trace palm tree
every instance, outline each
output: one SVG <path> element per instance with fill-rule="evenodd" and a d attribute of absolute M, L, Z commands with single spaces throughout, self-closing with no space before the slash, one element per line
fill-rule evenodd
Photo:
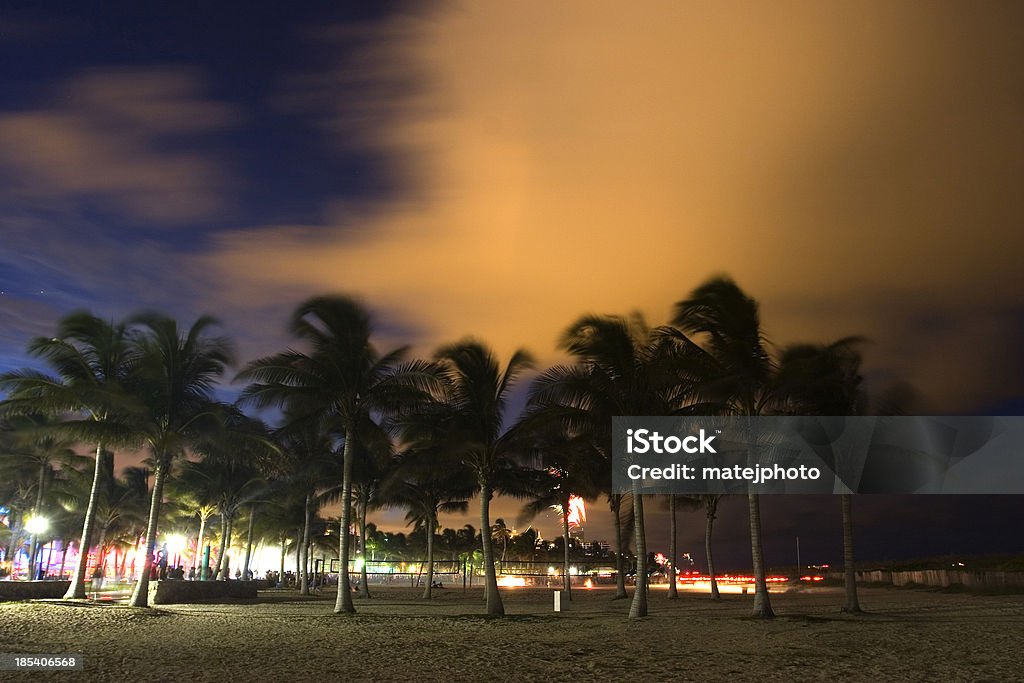
<path fill-rule="evenodd" d="M 490 514 L 490 501 L 498 489 L 516 493 L 516 480 L 521 473 L 503 428 L 503 418 L 510 394 L 518 379 L 534 362 L 525 350 L 517 350 L 503 370 L 489 349 L 477 341 L 467 340 L 440 349 L 435 355 L 447 374 L 446 415 L 442 416 L 457 444 L 455 451 L 475 478 L 480 499 L 481 543 L 485 573 L 487 614 L 499 616 L 504 615 L 504 607 L 498 590 L 492 545 Z"/>
<path fill-rule="evenodd" d="M 757 416 L 768 413 L 779 399 L 776 364 L 768 352 L 761 328 L 757 301 L 746 295 L 730 278 L 713 278 L 699 287 L 688 298 L 676 304 L 673 325 L 684 334 L 699 335 L 704 346 L 699 346 L 685 336 L 667 331 L 665 337 L 674 341 L 677 357 L 697 387 L 695 394 L 709 411 L 744 416 Z M 755 578 L 754 616 L 764 618 L 774 617 L 767 589 L 759 501 L 759 495 L 751 493 L 747 495 L 753 569 Z"/>
<path fill-rule="evenodd" d="M 125 324 L 108 322 L 87 312 L 79 311 L 65 316 L 58 324 L 56 337 L 34 339 L 29 346 L 29 353 L 44 360 L 56 374 L 56 378 L 30 369 L 0 375 L 0 389 L 10 394 L 4 405 L 5 412 L 42 413 L 51 415 L 76 414 L 84 419 L 65 420 L 62 427 L 73 438 L 96 445 L 93 483 L 84 518 L 78 557 L 65 599 L 84 599 L 88 550 L 91 546 L 105 446 L 132 441 L 130 430 L 125 429 L 121 419 L 134 411 L 123 390 L 123 384 L 137 364 L 137 353 L 129 342 Z"/>
<path fill-rule="evenodd" d="M 781 355 L 779 373 L 781 380 L 785 383 L 788 397 L 792 404 L 792 412 L 805 415 L 830 416 L 862 415 L 867 412 L 867 397 L 861 385 L 863 379 L 860 373 L 862 358 L 858 347 L 865 341 L 857 337 L 848 337 L 826 345 L 801 344 L 788 347 Z M 852 512 L 852 494 L 844 493 L 840 495 L 841 505 L 844 553 L 844 573 L 846 601 L 843 611 L 853 614 L 862 614 L 856 586 Z M 843 458 L 833 451 L 831 438 L 816 439 L 816 452 L 838 473 L 842 474 Z M 830 422 L 837 422 L 836 428 L 842 429 L 841 420 L 836 421 L 820 420 L 816 422 L 817 428 L 827 430 Z"/>
<path fill-rule="evenodd" d="M 40 519 L 47 512 L 50 486 L 57 476 L 60 467 L 71 468 L 79 458 L 72 449 L 74 442 L 52 429 L 55 421 L 41 414 L 12 416 L 3 427 L 5 445 L 0 453 L 0 473 L 13 479 L 18 478 L 19 470 L 23 473 L 26 480 L 34 479 L 35 502 L 32 508 L 32 515 Z M 38 534 L 33 532 L 30 536 L 29 547 L 29 570 L 31 578 L 36 578 L 36 559 L 40 547 Z"/>
<path fill-rule="evenodd" d="M 165 483 L 173 463 L 190 449 L 201 445 L 222 428 L 223 407 L 213 400 L 213 387 L 232 360 L 231 346 L 224 337 L 208 337 L 207 332 L 216 322 L 212 317 L 200 317 L 187 331 L 182 332 L 175 320 L 155 313 L 146 313 L 135 318 L 141 328 L 131 341 L 138 354 L 139 366 L 131 381 L 131 389 L 145 410 L 132 422 L 150 451 L 150 462 L 154 480 L 147 525 L 143 567 L 130 600 L 131 606 L 148 607 L 148 590 Z"/>
<path fill-rule="evenodd" d="M 570 549 L 569 517 L 571 499 L 575 496 L 586 499 L 595 497 L 602 491 L 596 475 L 601 471 L 601 455 L 588 438 L 569 436 L 558 421 L 559 412 L 542 405 L 529 405 L 526 414 L 517 426 L 517 439 L 530 445 L 541 471 L 529 501 L 524 507 L 522 513 L 523 522 L 532 519 L 539 513 L 548 509 L 557 509 L 561 519 L 563 546 L 563 588 L 566 600 L 571 600 Z"/>
<path fill-rule="evenodd" d="M 711 541 L 714 521 L 716 519 L 718 506 L 722 496 L 718 494 L 702 494 L 700 498 L 704 508 L 706 518 L 705 541 L 705 548 L 709 574 L 711 595 L 712 599 L 716 600 L 720 599 L 720 594 L 717 582 L 712 551 L 712 545 Z"/>
<path fill-rule="evenodd" d="M 335 613 L 355 613 L 350 590 L 349 575 L 350 539 L 354 446 L 361 417 L 373 411 L 390 412 L 403 409 L 405 403 L 417 398 L 437 384 L 428 364 L 418 363 L 398 365 L 405 352 L 404 347 L 381 356 L 370 342 L 371 322 L 368 313 L 352 299 L 337 296 L 312 298 L 300 305 L 292 315 L 290 327 L 293 334 L 313 348 L 309 354 L 292 350 L 254 361 L 239 375 L 239 379 L 253 382 L 243 391 L 243 400 L 261 406 L 290 406 L 295 414 L 339 435 L 343 441 L 343 468 L 341 497 L 340 572 Z"/>
<path fill-rule="evenodd" d="M 638 314 L 628 319 L 617 316 L 583 316 L 564 332 L 561 346 L 577 359 L 577 366 L 557 366 L 542 374 L 535 383 L 531 402 L 563 413 L 561 419 L 568 433 L 588 436 L 603 455 L 602 459 L 610 470 L 612 446 L 611 420 L 612 416 L 675 415 L 682 409 L 686 395 L 681 390 L 681 381 L 677 366 L 665 352 L 659 335 L 654 334 Z M 639 481 L 635 481 L 631 498 L 637 561 L 637 581 L 629 617 L 642 617 L 647 615 L 647 554 L 644 521 L 644 503 Z M 613 494 L 610 498 L 618 529 L 624 500 L 622 496 Z M 621 537 L 617 531 L 617 543 L 621 544 Z M 621 557 L 621 545 L 616 555 Z"/>
<path fill-rule="evenodd" d="M 434 537 L 438 527 L 438 515 L 442 513 L 464 513 L 468 508 L 468 499 L 475 491 L 474 483 L 450 452 L 445 450 L 443 440 L 420 439 L 399 456 L 392 475 L 383 485 L 383 498 L 387 503 L 407 509 L 406 521 L 412 523 L 415 528 L 422 528 L 426 535 L 427 567 L 422 599 L 431 600 L 434 581 Z"/>
<path fill-rule="evenodd" d="M 169 480 L 167 485 L 172 499 L 176 500 L 182 508 L 191 512 L 192 516 L 198 516 L 200 523 L 197 535 L 196 552 L 193 558 L 192 569 L 198 568 L 205 542 L 208 522 L 217 512 L 217 507 L 213 493 L 205 486 L 199 486 L 189 478 L 196 475 L 184 475 L 180 470 L 176 477 Z M 204 579 L 203 575 L 200 569 L 200 577 Z"/>
<path fill-rule="evenodd" d="M 237 456 L 232 450 L 205 457 L 201 462 L 185 462 L 180 469 L 178 476 L 181 488 L 191 491 L 199 500 L 212 501 L 221 520 L 220 546 L 217 563 L 213 578 L 228 579 L 227 553 L 238 513 L 246 506 L 250 506 L 250 521 L 252 517 L 251 506 L 263 497 L 267 490 L 267 484 L 261 473 L 249 459 Z"/>
<path fill-rule="evenodd" d="M 587 435 L 599 457 L 595 463 L 595 478 L 606 483 L 605 490 L 613 520 L 614 548 L 616 567 L 616 592 L 613 599 L 626 599 L 624 554 L 634 521 L 630 494 L 619 493 L 611 488 L 612 474 L 612 440 L 610 420 L 615 408 L 602 401 L 600 396 L 593 395 L 595 387 L 601 384 L 600 369 L 586 365 L 559 365 L 548 369 L 537 378 L 531 387 L 528 409 L 530 413 L 540 413 L 540 430 L 557 432 L 562 429 L 566 434 Z"/>
<path fill-rule="evenodd" d="M 308 549 L 310 545 L 311 521 L 317 514 L 322 503 L 326 500 L 323 482 L 336 480 L 337 471 L 342 469 L 339 451 L 333 446 L 330 434 L 319 424 L 296 417 L 286 411 L 285 422 L 277 431 L 277 439 L 282 448 L 284 460 L 285 477 L 295 494 L 303 499 L 302 541 L 299 546 L 299 590 L 302 595 L 310 595 L 310 584 L 308 572 Z"/>
<path fill-rule="evenodd" d="M 668 576 L 669 583 L 668 594 L 668 599 L 677 599 L 678 595 L 677 588 L 677 562 L 678 558 L 677 535 L 677 512 L 680 507 L 687 509 L 695 509 L 703 504 L 697 497 L 674 494 L 667 494 L 667 498 L 670 520 L 670 556 Z"/>
<path fill-rule="evenodd" d="M 513 530 L 509 528 L 503 518 L 498 518 L 492 526 L 491 533 L 492 542 L 501 542 L 502 546 L 502 552 L 498 562 L 500 564 L 504 563 L 507 552 L 508 542 L 513 537 Z"/>
<path fill-rule="evenodd" d="M 362 418 L 358 431 L 359 435 L 355 443 L 355 456 L 353 482 L 353 490 L 362 558 L 360 565 L 360 598 L 370 599 L 366 551 L 367 537 L 367 517 L 369 510 L 380 508 L 385 504 L 381 490 L 384 483 L 390 476 L 394 464 L 394 451 L 390 436 L 367 415 Z"/>
<path fill-rule="evenodd" d="M 132 547 L 134 552 L 130 575 L 126 570 L 127 551 L 122 555 L 122 564 L 115 575 L 122 578 L 135 575 L 136 559 L 141 557 L 140 547 L 145 533 L 148 520 L 149 502 L 151 498 L 150 475 L 149 468 L 142 466 L 132 466 L 122 469 L 121 478 L 128 489 L 133 490 L 133 496 L 129 505 L 130 513 L 121 517 L 121 521 L 124 527 L 120 534 L 120 540 L 125 547 Z"/>

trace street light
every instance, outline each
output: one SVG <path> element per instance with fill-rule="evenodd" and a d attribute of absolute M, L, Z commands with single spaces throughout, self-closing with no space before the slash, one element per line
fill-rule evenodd
<path fill-rule="evenodd" d="M 187 548 L 187 539 L 182 535 L 178 534 L 174 534 L 167 537 L 167 545 L 168 549 L 171 553 L 178 554 L 182 553 Z"/>
<path fill-rule="evenodd" d="M 25 527 L 26 531 L 35 536 L 43 534 L 48 530 L 50 522 L 46 517 L 35 515 L 26 520 Z"/>
<path fill-rule="evenodd" d="M 30 580 L 42 579 L 45 572 L 38 569 L 36 562 L 40 547 L 38 537 L 45 533 L 49 527 L 49 520 L 39 515 L 33 515 L 26 520 L 25 525 L 25 530 L 31 534 L 31 541 L 29 551 L 29 576 Z"/>

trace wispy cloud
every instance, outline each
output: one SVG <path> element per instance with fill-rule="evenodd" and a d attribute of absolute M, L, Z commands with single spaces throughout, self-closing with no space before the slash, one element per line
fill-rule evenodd
<path fill-rule="evenodd" d="M 54 198 L 90 202 L 93 209 L 152 224 L 178 223 L 212 217 L 228 205 L 232 179 L 223 161 L 203 146 L 203 136 L 222 131 L 239 121 L 236 110 L 203 96 L 203 80 L 194 72 L 172 68 L 92 69 L 53 87 L 41 105 L 25 110 L 0 112 L 0 165 L 6 182 L 5 193 L 39 203 Z"/>

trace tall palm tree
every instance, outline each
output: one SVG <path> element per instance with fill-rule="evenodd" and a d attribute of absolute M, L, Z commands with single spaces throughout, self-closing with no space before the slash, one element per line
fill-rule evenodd
<path fill-rule="evenodd" d="M 504 616 L 504 607 L 498 590 L 491 535 L 490 504 L 493 496 L 499 488 L 514 494 L 520 469 L 515 460 L 516 452 L 508 445 L 503 420 L 511 391 L 522 374 L 534 364 L 527 351 L 517 349 L 503 369 L 490 350 L 478 341 L 466 340 L 440 349 L 435 356 L 445 369 L 447 377 L 447 427 L 458 444 L 455 451 L 476 480 L 480 500 L 481 544 L 485 573 L 487 614 Z"/>
<path fill-rule="evenodd" d="M 701 500 L 694 496 L 688 496 L 676 494 L 666 494 L 670 520 L 670 556 L 668 576 L 668 599 L 677 599 L 678 595 L 677 589 L 678 535 L 677 513 L 680 508 L 691 510 L 701 506 Z"/>
<path fill-rule="evenodd" d="M 862 386 L 860 345 L 865 341 L 857 337 L 846 337 L 830 344 L 801 344 L 788 347 L 781 354 L 779 374 L 786 387 L 786 392 L 792 404 L 792 412 L 805 415 L 830 416 L 862 415 L 868 412 L 868 400 Z M 853 494 L 844 493 L 840 495 L 844 552 L 844 573 L 846 601 L 843 611 L 853 614 L 862 614 L 856 584 L 852 508 Z M 815 441 L 815 449 L 825 462 L 842 476 L 844 467 L 843 458 L 832 450 L 832 438 L 822 438 Z M 830 427 L 829 422 L 834 422 L 837 429 L 842 427 L 841 420 L 820 420 L 815 423 L 819 429 L 826 430 Z"/>
<path fill-rule="evenodd" d="M 672 324 L 684 334 L 671 337 L 676 345 L 677 356 L 697 386 L 695 393 L 710 412 L 743 416 L 757 416 L 770 413 L 780 397 L 777 379 L 777 364 L 769 354 L 761 327 L 758 303 L 738 287 L 730 278 L 720 277 L 711 279 L 692 292 L 690 297 L 676 304 Z M 764 618 L 774 617 L 767 589 L 759 500 L 759 495 L 751 493 L 747 497 L 753 569 L 755 578 L 754 616 Z M 699 345 L 682 335 L 697 335 Z"/>
<path fill-rule="evenodd" d="M 686 400 L 677 366 L 665 352 L 660 337 L 649 329 L 638 313 L 628 319 L 618 316 L 584 316 L 571 325 L 563 336 L 561 344 L 577 361 L 576 366 L 557 366 L 542 374 L 535 383 L 531 398 L 532 403 L 563 411 L 562 423 L 570 434 L 587 434 L 603 455 L 610 471 L 612 444 L 611 421 L 612 416 L 675 415 L 682 409 Z M 644 501 L 639 482 L 634 482 L 631 498 L 637 561 L 637 581 L 630 609 L 630 617 L 642 617 L 647 615 L 647 554 L 644 521 Z M 611 506 L 619 523 L 624 500 L 621 495 L 611 495 Z M 621 557 L 621 546 L 616 553 Z"/>
<path fill-rule="evenodd" d="M 154 481 L 147 524 L 143 567 L 130 600 L 131 606 L 148 607 L 148 590 L 165 484 L 173 463 L 190 449 L 199 447 L 223 428 L 224 408 L 214 401 L 213 392 L 215 384 L 232 361 L 232 350 L 227 338 L 209 336 L 208 331 L 217 322 L 209 316 L 200 317 L 188 330 L 181 330 L 175 320 L 156 313 L 146 313 L 137 317 L 138 331 L 130 340 L 139 357 L 138 367 L 131 379 L 131 390 L 145 410 L 132 423 L 150 452 L 150 463 Z"/>
<path fill-rule="evenodd" d="M 705 539 L 705 547 L 710 583 L 710 591 L 712 599 L 716 600 L 720 599 L 720 592 L 718 587 L 713 557 L 711 540 L 714 522 L 717 516 L 718 505 L 723 495 L 716 494 L 702 494 L 700 498 L 704 508 L 706 518 Z"/>
<path fill-rule="evenodd" d="M 66 419 L 61 428 L 77 440 L 96 444 L 93 482 L 84 518 L 78 556 L 65 599 L 84 599 L 87 561 L 92 541 L 105 446 L 134 442 L 133 433 L 122 424 L 124 416 L 135 411 L 123 390 L 125 382 L 137 364 L 137 352 L 129 342 L 126 324 L 108 322 L 88 312 L 78 311 L 61 318 L 55 337 L 34 339 L 29 345 L 29 353 L 43 360 L 57 375 L 53 376 L 30 369 L 0 375 L 0 389 L 10 394 L 4 405 L 4 411 L 58 415 L 69 413 L 81 419 Z"/>
<path fill-rule="evenodd" d="M 371 322 L 369 314 L 351 298 L 338 296 L 320 296 L 303 302 L 291 316 L 291 332 L 311 348 L 309 353 L 291 350 L 251 362 L 238 378 L 252 383 L 243 391 L 243 401 L 262 406 L 290 406 L 295 415 L 309 420 L 338 435 L 343 442 L 343 466 L 341 500 L 341 530 L 339 548 L 340 571 L 335 613 L 355 614 L 349 583 L 350 539 L 354 446 L 361 417 L 373 411 L 391 412 L 402 409 L 403 405 L 435 387 L 436 379 L 428 364 L 415 362 L 399 365 L 406 349 L 402 348 L 381 355 L 370 342 Z"/>

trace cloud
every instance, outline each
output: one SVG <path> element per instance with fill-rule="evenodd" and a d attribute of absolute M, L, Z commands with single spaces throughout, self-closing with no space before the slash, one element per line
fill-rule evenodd
<path fill-rule="evenodd" d="M 473 333 L 506 353 L 523 344 L 550 360 L 559 331 L 581 313 L 645 311 L 653 322 L 666 321 L 672 304 L 712 273 L 728 272 L 764 303 L 767 332 L 779 343 L 863 334 L 875 340 L 871 357 L 890 373 L 908 378 L 950 410 L 980 396 L 1020 390 L 995 370 L 1023 333 L 1011 312 L 1024 281 L 1022 233 L 1017 229 L 1024 204 L 1012 181 L 1024 175 L 1024 134 L 1018 123 L 1024 108 L 1015 70 L 1024 50 L 999 6 L 963 15 L 952 5 L 787 3 L 786 7 L 653 2 L 638 7 L 589 2 L 585 4 L 472 5 L 400 20 L 387 27 L 391 38 L 329 78 L 303 80 L 306 87 L 345 79 L 344 69 L 394 82 L 403 65 L 424 79 L 416 89 L 386 91 L 379 127 L 368 126 L 375 102 L 358 109 L 358 132 L 383 146 L 403 152 L 420 190 L 408 200 L 368 206 L 327 207 L 322 225 L 268 227 L 223 234 L 203 263 L 220 279 L 220 296 L 235 306 L 326 291 L 350 291 L 421 330 L 424 348 Z M 352 135 L 348 103 L 321 85 L 319 123 L 341 117 L 336 136 Z M 920 334 L 914 322 L 938 311 L 947 321 L 941 335 Z"/>
<path fill-rule="evenodd" d="M 226 196 L 231 188 L 231 175 L 223 163 L 200 145 L 202 136 L 225 130 L 239 121 L 237 113 L 228 106 L 202 97 L 203 80 L 191 71 L 172 68 L 111 68 L 89 70 L 54 87 L 46 105 L 24 110 L 0 112 L 0 163 L 7 185 L 5 192 L 35 202 L 58 198 L 90 203 L 101 211 L 151 223 L 172 223 L 210 218 L 229 204 Z"/>

